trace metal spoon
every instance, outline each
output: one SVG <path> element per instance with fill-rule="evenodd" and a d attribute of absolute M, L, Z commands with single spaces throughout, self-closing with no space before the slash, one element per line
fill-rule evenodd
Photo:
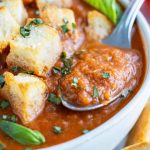
<path fill-rule="evenodd" d="M 131 0 L 133 1 L 129 3 L 129 5 L 124 13 L 124 14 L 121 19 L 121 20 L 117 26 L 114 30 L 112 34 L 106 39 L 102 41 L 105 44 L 115 46 L 122 48 L 131 48 L 131 33 L 133 25 L 133 24 L 140 9 L 144 1 L 145 0 Z M 77 111 L 87 111 L 96 109 L 104 106 L 104 104 L 98 104 L 87 106 L 79 106 L 71 103 L 65 100 L 67 98 L 64 98 L 60 91 L 60 94 L 62 98 L 62 102 L 63 106 L 64 106 L 72 110 Z M 128 93 L 129 89 L 124 89 L 118 94 L 109 100 L 108 104 L 115 100 L 121 96 Z"/>

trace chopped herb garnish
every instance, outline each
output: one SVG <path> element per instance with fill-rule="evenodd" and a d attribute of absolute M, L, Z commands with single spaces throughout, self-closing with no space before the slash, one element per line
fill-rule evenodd
<path fill-rule="evenodd" d="M 1 100 L 0 103 L 0 108 L 5 109 L 8 107 L 9 107 L 10 104 L 8 100 Z"/>
<path fill-rule="evenodd" d="M 53 132 L 56 134 L 61 134 L 62 132 L 62 128 L 58 126 L 54 126 L 53 128 Z"/>
<path fill-rule="evenodd" d="M 22 72 L 28 74 L 33 75 L 34 73 L 34 71 L 24 71 Z"/>
<path fill-rule="evenodd" d="M 13 73 L 19 72 L 23 72 L 24 73 L 33 75 L 34 73 L 34 71 L 28 71 L 23 69 L 19 67 L 14 67 L 10 69 Z"/>
<path fill-rule="evenodd" d="M 102 77 L 107 79 L 110 78 L 110 74 L 105 72 L 101 73 L 101 75 Z"/>
<path fill-rule="evenodd" d="M 57 67 L 53 67 L 53 73 L 56 74 L 60 73 L 61 72 L 61 68 Z"/>
<path fill-rule="evenodd" d="M 95 98 L 99 97 L 99 93 L 97 87 L 95 85 L 93 88 L 93 97 Z"/>
<path fill-rule="evenodd" d="M 61 98 L 56 95 L 52 93 L 50 95 L 49 93 L 48 101 L 57 105 L 61 104 Z"/>
<path fill-rule="evenodd" d="M 82 134 L 86 134 L 90 132 L 90 130 L 86 129 L 85 128 L 82 132 Z"/>
<path fill-rule="evenodd" d="M 4 150 L 5 148 L 6 147 L 2 144 L 0 144 L 0 150 Z"/>
<path fill-rule="evenodd" d="M 70 73 L 70 70 L 73 64 L 73 60 L 70 58 L 66 59 L 63 59 L 64 68 L 63 66 L 61 70 L 62 75 L 66 75 Z"/>
<path fill-rule="evenodd" d="M 32 24 L 36 25 L 43 24 L 44 23 L 42 19 L 38 18 L 36 18 L 30 22 L 29 25 L 34 25 Z"/>
<path fill-rule="evenodd" d="M 72 29 L 73 27 L 72 31 L 75 32 L 76 26 L 76 24 L 74 23 L 72 23 Z"/>
<path fill-rule="evenodd" d="M 24 38 L 30 35 L 30 31 L 32 31 L 28 28 L 24 27 L 20 27 L 20 33 Z"/>
<path fill-rule="evenodd" d="M 34 149 L 28 147 L 23 150 L 32 150 Z"/>
<path fill-rule="evenodd" d="M 61 27 L 64 33 L 70 32 L 69 31 L 68 27 L 68 23 L 69 23 L 67 18 L 64 18 L 63 21 L 64 23 Z"/>
<path fill-rule="evenodd" d="M 39 18 L 36 18 L 30 22 L 27 26 L 21 27 L 20 28 L 20 33 L 24 38 L 30 35 L 31 27 L 33 24 L 36 25 L 43 24 L 43 20 Z"/>
<path fill-rule="evenodd" d="M 62 75 L 64 76 L 70 73 L 70 69 L 65 67 L 64 66 L 61 70 Z"/>
<path fill-rule="evenodd" d="M 78 78 L 76 77 L 74 77 L 72 81 L 72 84 L 71 85 L 76 88 L 78 87 Z"/>
<path fill-rule="evenodd" d="M 17 67 L 13 67 L 9 70 L 14 73 L 18 72 L 19 68 L 16 66 Z"/>
<path fill-rule="evenodd" d="M 14 115 L 1 115 L 0 118 L 1 119 L 13 122 L 16 122 L 17 121 L 17 117 Z"/>
<path fill-rule="evenodd" d="M 64 33 L 70 32 L 69 31 L 69 30 L 66 24 L 65 24 L 61 26 L 62 29 Z"/>
<path fill-rule="evenodd" d="M 62 61 L 63 60 L 67 58 L 67 56 L 66 52 L 62 52 L 61 57 Z"/>
<path fill-rule="evenodd" d="M 4 78 L 6 78 L 2 75 L 0 75 L 0 88 L 4 88 L 3 87 L 5 83 L 5 81 Z"/>

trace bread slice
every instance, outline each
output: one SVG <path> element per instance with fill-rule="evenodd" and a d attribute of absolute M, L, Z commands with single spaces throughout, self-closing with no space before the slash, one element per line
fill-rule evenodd
<path fill-rule="evenodd" d="M 90 11 L 88 14 L 88 27 L 86 27 L 86 31 L 90 38 L 96 39 L 100 40 L 105 38 L 112 32 L 113 28 L 113 24 L 108 20 L 106 16 L 105 16 L 99 12 L 94 10 L 95 11 Z"/>
<path fill-rule="evenodd" d="M 10 14 L 14 17 L 18 24 L 23 25 L 25 22 L 28 16 L 27 13 L 26 9 L 24 8 L 23 1 L 21 0 L 2 0 L 2 2 L 0 2 L 0 6 L 4 6 L 7 7 L 10 12 Z"/>
<path fill-rule="evenodd" d="M 128 137 L 127 144 L 128 147 L 127 147 L 122 150 L 149 150 L 150 148 L 150 102 L 149 100 L 141 115 L 139 119 L 134 127 L 130 133 Z"/>
<path fill-rule="evenodd" d="M 1 94 L 2 94 L 4 98 L 8 98 L 13 110 L 16 115 L 18 115 L 21 120 L 24 124 L 28 123 L 35 119 L 43 109 L 45 105 L 45 102 L 47 98 L 47 87 L 43 80 L 33 75 L 22 73 L 19 74 L 15 76 L 11 73 L 7 72 L 4 73 L 5 80 L 5 84 L 3 88 L 1 90 Z"/>
<path fill-rule="evenodd" d="M 15 20 L 11 15 L 6 7 L 0 7 L 0 53 L 8 46 L 11 39 L 12 39 L 18 34 L 19 30 L 19 26 Z"/>
<path fill-rule="evenodd" d="M 47 75 L 50 71 L 53 66 L 56 62 L 60 55 L 62 51 L 60 38 L 58 32 L 53 28 L 45 24 L 41 24 L 39 25 L 33 25 L 30 30 L 30 34 L 29 36 L 23 37 L 22 35 L 18 34 L 16 38 L 10 42 L 10 52 L 8 56 L 7 57 L 6 61 L 9 67 L 12 67 L 17 66 L 22 68 L 25 70 L 29 71 L 33 71 L 35 75 L 46 77 Z"/>
<path fill-rule="evenodd" d="M 122 150 L 150 150 L 150 143 L 144 142 L 140 142 L 142 143 L 138 143 L 127 147 Z"/>
<path fill-rule="evenodd" d="M 55 5 L 59 7 L 71 7 L 71 6 L 73 2 L 73 0 L 36 0 L 37 5 L 40 10 L 43 9 L 45 9 L 43 8 L 47 5 Z"/>

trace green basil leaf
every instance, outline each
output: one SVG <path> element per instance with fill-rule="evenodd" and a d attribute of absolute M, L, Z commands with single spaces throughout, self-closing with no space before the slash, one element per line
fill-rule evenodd
<path fill-rule="evenodd" d="M 45 142 L 45 138 L 44 137 L 40 132 L 32 130 L 28 128 L 18 124 L 11 122 L 0 119 L 0 129 L 4 132 L 9 136 L 19 143 L 25 145 L 37 145 L 41 144 Z"/>
<path fill-rule="evenodd" d="M 120 18 L 122 14 L 122 11 L 120 7 L 117 3 L 116 0 L 85 0 L 88 4 L 94 7 L 100 11 L 105 15 L 115 24 L 117 23 Z"/>
<path fill-rule="evenodd" d="M 0 143 L 0 150 L 4 150 L 5 148 L 5 146 L 4 145 Z"/>

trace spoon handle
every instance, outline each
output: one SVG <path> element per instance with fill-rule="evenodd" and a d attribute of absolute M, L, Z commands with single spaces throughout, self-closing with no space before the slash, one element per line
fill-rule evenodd
<path fill-rule="evenodd" d="M 126 30 L 126 33 L 129 33 L 130 35 L 132 27 L 138 12 L 139 12 L 139 10 L 141 7 L 144 1 L 145 0 L 131 0 L 133 1 L 129 3 L 129 5 L 126 10 L 122 18 L 121 19 L 119 24 L 118 25 L 117 30 Z"/>
<path fill-rule="evenodd" d="M 119 23 L 110 36 L 102 41 L 105 44 L 107 44 L 119 47 L 126 48 L 131 48 L 131 32 L 133 24 L 138 13 L 144 1 L 145 0 L 132 0 L 129 4 L 124 13 Z"/>

